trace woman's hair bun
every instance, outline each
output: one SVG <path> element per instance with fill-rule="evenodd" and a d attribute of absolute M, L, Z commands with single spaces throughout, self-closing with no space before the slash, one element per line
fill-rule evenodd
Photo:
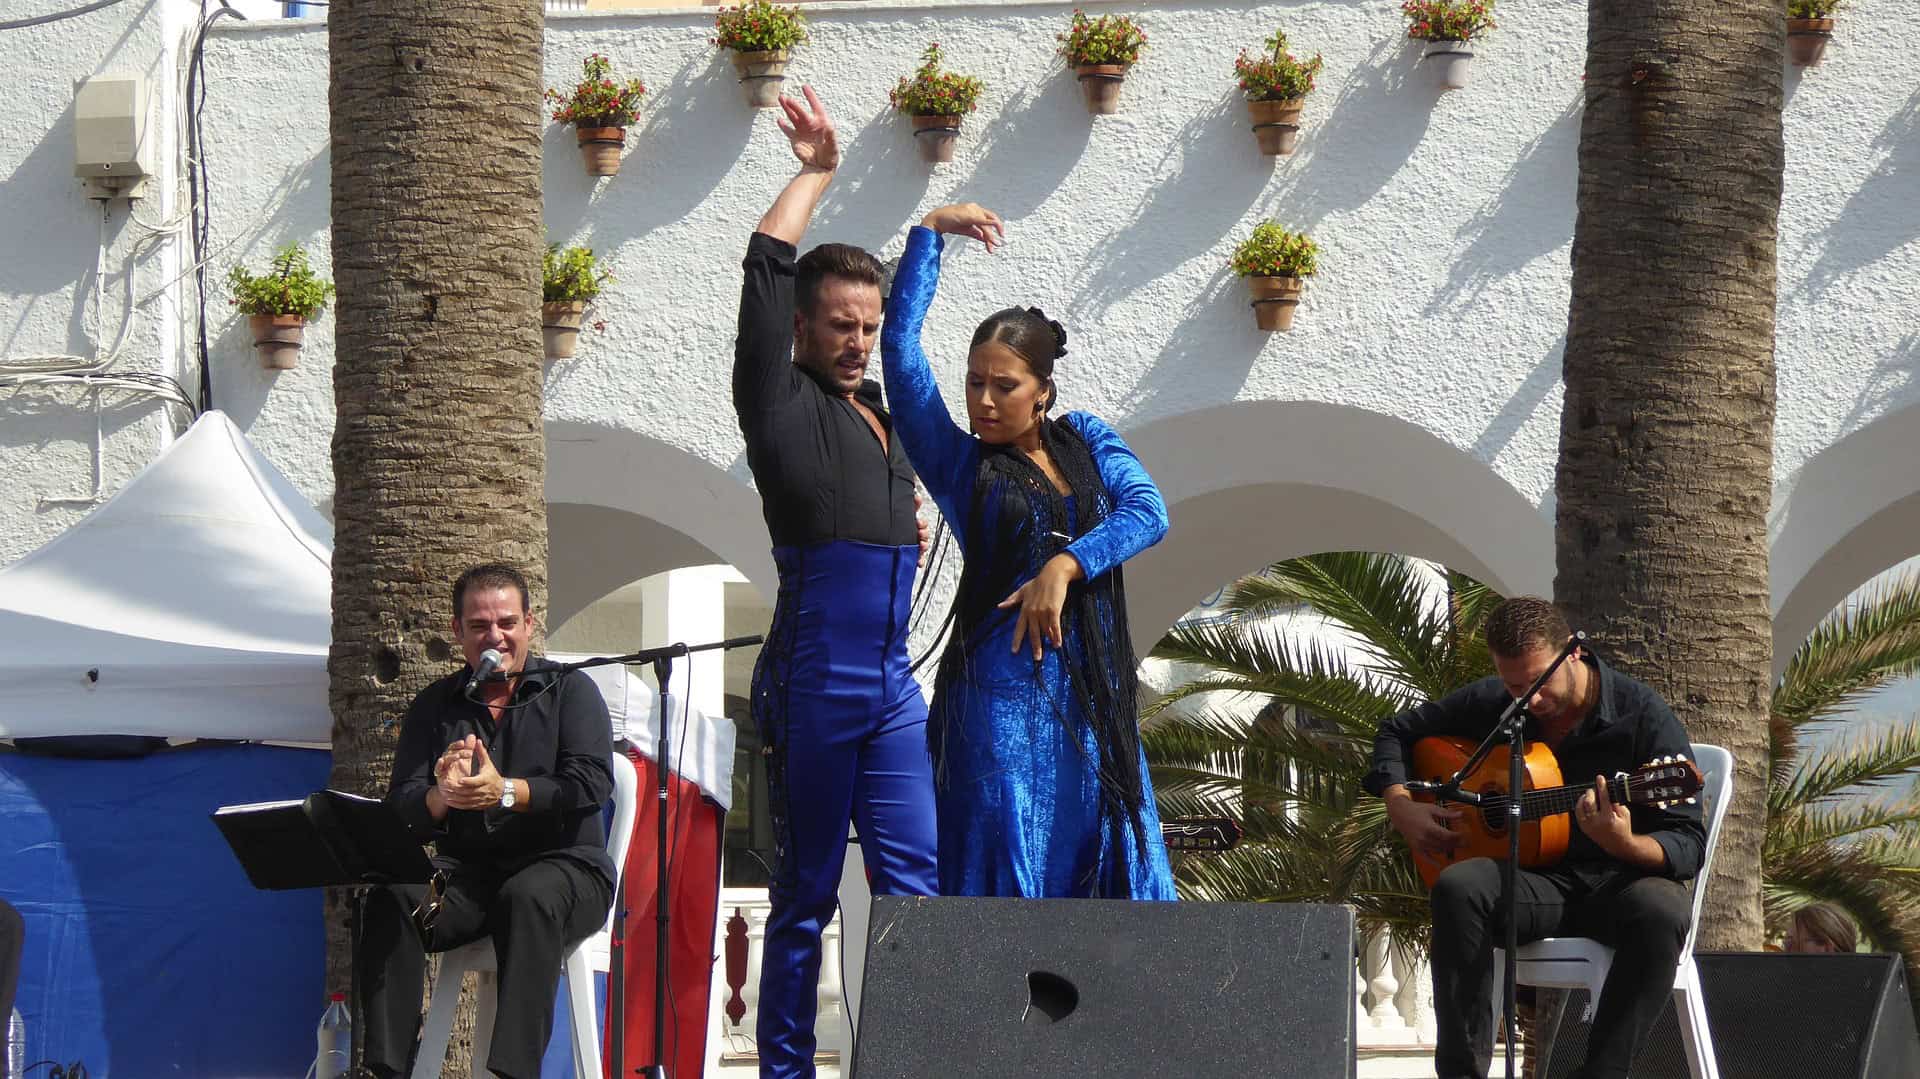
<path fill-rule="evenodd" d="M 1055 358 L 1067 355 L 1067 333 L 1064 327 L 1059 321 L 1049 318 L 1042 309 L 1035 307 L 1028 307 L 1027 313 L 1044 322 L 1050 329 L 1054 337 L 1056 348 Z"/>

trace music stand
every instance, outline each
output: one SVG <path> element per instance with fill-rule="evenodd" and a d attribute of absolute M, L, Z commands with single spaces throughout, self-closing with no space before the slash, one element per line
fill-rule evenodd
<path fill-rule="evenodd" d="M 223 806 L 210 813 L 253 885 L 264 891 L 346 886 L 352 890 L 349 918 L 350 950 L 348 996 L 357 1019 L 364 1020 L 357 992 L 357 970 L 365 897 L 368 887 L 410 883 L 426 884 L 435 871 L 423 848 L 393 807 L 384 802 L 334 790 L 321 790 L 302 799 Z"/>

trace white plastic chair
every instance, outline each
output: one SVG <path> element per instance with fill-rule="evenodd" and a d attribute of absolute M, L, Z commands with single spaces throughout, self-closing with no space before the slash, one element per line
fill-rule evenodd
<path fill-rule="evenodd" d="M 1680 954 L 1673 988 L 1682 1041 L 1692 1079 L 1720 1079 L 1701 984 L 1693 953 L 1708 877 L 1731 793 L 1733 761 L 1729 752 L 1721 747 L 1694 743 L 1695 762 L 1704 775 L 1705 851 L 1692 891 L 1692 909 L 1688 931 Z M 1609 971 L 1614 950 L 1587 937 L 1547 938 L 1521 947 L 1516 957 L 1516 981 L 1520 984 L 1566 989 L 1587 988 L 1590 1006 L 1596 1006 Z M 1497 1015 L 1503 1006 L 1504 951 L 1494 949 L 1494 1006 Z"/>
<path fill-rule="evenodd" d="M 561 970 L 566 984 L 575 1076 L 596 1079 L 603 1074 L 593 975 L 609 971 L 611 930 L 620 901 L 621 881 L 637 811 L 639 778 L 631 760 L 617 751 L 610 760 L 614 784 L 614 810 L 607 848 L 615 867 L 614 901 L 604 925 L 565 954 Z M 413 1079 L 437 1079 L 441 1072 L 463 977 L 468 970 L 477 972 L 477 1013 L 470 1074 L 484 1076 L 496 1006 L 495 982 L 496 954 L 491 938 L 485 937 L 444 953 L 412 1074 Z"/>

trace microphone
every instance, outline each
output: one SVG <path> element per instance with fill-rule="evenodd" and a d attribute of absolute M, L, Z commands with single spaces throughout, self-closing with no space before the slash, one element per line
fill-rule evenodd
<path fill-rule="evenodd" d="M 471 697 L 483 681 L 496 671 L 505 660 L 501 653 L 493 649 L 488 649 L 481 654 L 480 661 L 464 690 L 465 695 Z"/>

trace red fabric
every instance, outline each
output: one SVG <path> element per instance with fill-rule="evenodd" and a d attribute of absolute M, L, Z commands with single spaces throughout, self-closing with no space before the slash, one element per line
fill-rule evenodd
<path fill-rule="evenodd" d="M 724 811 L 695 785 L 675 774 L 669 783 L 669 995 L 666 1028 L 669 1074 L 676 1079 L 698 1079 L 703 1073 L 719 894 Z M 609 1020 L 605 1065 L 611 1069 L 611 1039 L 616 1028 L 625 1034 L 623 1066 L 628 1075 L 654 1062 L 654 1023 L 658 818 L 658 779 L 653 761 L 629 750 L 640 778 L 639 806 L 622 885 L 626 914 L 614 961 L 624 966 L 624 1017 L 619 1023 Z"/>

